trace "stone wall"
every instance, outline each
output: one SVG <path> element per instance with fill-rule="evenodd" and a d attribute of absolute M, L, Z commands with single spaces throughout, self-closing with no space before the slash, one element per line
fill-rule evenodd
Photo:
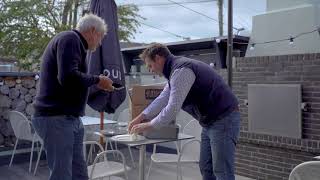
<path fill-rule="evenodd" d="M 237 174 L 261 180 L 287 180 L 290 172 L 294 167 L 302 162 L 312 160 L 313 157 L 320 154 L 320 54 L 301 54 L 297 55 L 290 55 L 262 57 L 236 58 L 236 66 L 233 73 L 233 90 L 239 99 L 241 116 L 242 117 L 240 139 L 237 146 L 236 161 L 236 172 Z M 248 84 L 301 84 L 302 88 L 302 101 L 307 103 L 307 110 L 302 112 L 302 138 L 293 138 L 263 134 L 249 132 L 248 127 L 248 107 L 245 103 L 248 98 Z M 219 70 L 220 74 L 226 79 L 227 73 L 225 70 Z"/>
<path fill-rule="evenodd" d="M 8 113 L 10 110 L 14 110 L 24 113 L 30 120 L 32 113 L 33 115 L 33 110 L 32 103 L 36 94 L 36 84 L 38 77 L 35 73 L 19 73 L 15 72 L 11 73 L 6 73 L 0 72 L 0 147 L 8 146 L 12 146 L 15 141 L 15 137 L 8 118 Z"/>

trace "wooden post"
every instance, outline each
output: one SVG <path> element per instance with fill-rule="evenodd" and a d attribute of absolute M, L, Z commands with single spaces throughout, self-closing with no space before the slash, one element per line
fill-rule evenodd
<path fill-rule="evenodd" d="M 104 112 L 100 112 L 100 131 L 104 130 Z M 103 137 L 100 137 L 100 144 L 103 145 L 104 141 L 103 142 Z"/>

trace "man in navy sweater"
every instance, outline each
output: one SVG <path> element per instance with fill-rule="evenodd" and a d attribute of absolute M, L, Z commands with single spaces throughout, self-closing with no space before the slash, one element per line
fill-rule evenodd
<path fill-rule="evenodd" d="M 80 19 L 75 30 L 62 32 L 58 34 L 50 41 L 45 50 L 42 59 L 40 78 L 40 84 L 34 104 L 35 112 L 32 121 L 34 127 L 36 131 L 43 140 L 50 172 L 49 180 L 88 180 L 87 166 L 84 159 L 83 152 L 83 144 L 84 128 L 79 116 L 83 116 L 88 96 L 88 88 L 94 85 L 107 91 L 113 91 L 112 80 L 103 75 L 97 76 L 87 74 L 88 69 L 86 59 L 87 51 L 94 51 L 100 44 L 107 31 L 107 26 L 102 18 L 92 14 L 87 14 Z"/>
<path fill-rule="evenodd" d="M 163 126 L 175 120 L 177 114 L 181 108 L 197 119 L 202 127 L 201 140 L 200 162 L 199 165 L 203 180 L 234 180 L 234 160 L 235 148 L 239 134 L 240 114 L 238 108 L 238 103 L 237 99 L 221 77 L 208 65 L 203 62 L 183 57 L 173 56 L 166 46 L 158 43 L 154 43 L 147 47 L 140 56 L 150 70 L 159 75 L 163 75 L 168 81 L 162 92 L 141 114 L 131 121 L 128 128 L 131 133 L 139 133 Z M 146 122 L 143 120 L 151 120 Z"/>

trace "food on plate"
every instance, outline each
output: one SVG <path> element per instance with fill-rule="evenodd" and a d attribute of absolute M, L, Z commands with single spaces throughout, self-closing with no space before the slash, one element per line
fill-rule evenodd
<path fill-rule="evenodd" d="M 130 137 L 131 141 L 136 141 L 138 138 L 137 134 L 135 133 L 131 134 L 130 133 Z"/>

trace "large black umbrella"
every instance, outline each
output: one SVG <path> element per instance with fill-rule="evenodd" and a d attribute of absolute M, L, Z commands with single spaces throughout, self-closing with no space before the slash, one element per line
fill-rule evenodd
<path fill-rule="evenodd" d="M 118 25 L 117 8 L 116 3 L 112 0 L 91 0 L 90 7 L 90 12 L 99 16 L 104 19 L 108 26 L 108 30 L 107 34 L 104 38 L 100 47 L 96 49 L 96 51 L 88 55 L 89 61 L 89 73 L 97 75 L 102 74 L 106 75 L 116 83 L 125 86 L 125 79 L 122 60 L 121 55 L 118 34 Z M 88 101 L 88 105 L 97 111 L 101 112 L 101 120 L 103 120 L 103 112 L 114 113 L 121 103 L 125 100 L 126 94 L 126 89 L 119 90 L 111 92 L 107 92 L 99 89 L 93 85 L 90 90 Z M 101 127 L 103 130 L 103 123 L 101 123 Z"/>

